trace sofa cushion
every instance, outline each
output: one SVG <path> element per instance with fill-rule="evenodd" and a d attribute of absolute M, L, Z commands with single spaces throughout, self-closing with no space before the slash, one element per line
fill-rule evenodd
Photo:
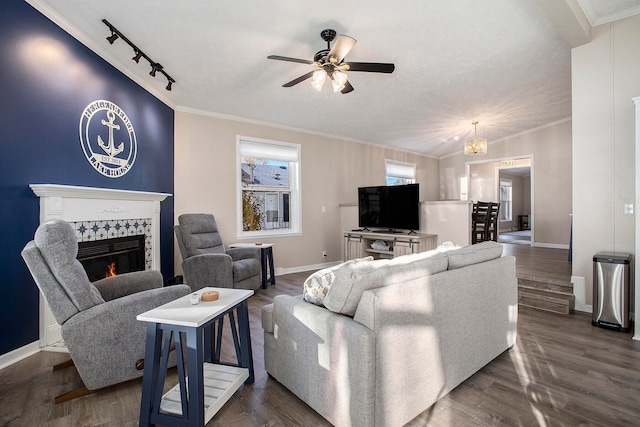
<path fill-rule="evenodd" d="M 488 241 L 461 248 L 447 253 L 449 258 L 449 262 L 448 269 L 451 270 L 486 261 L 501 257 L 503 248 L 501 244 L 493 241 Z"/>
<path fill-rule="evenodd" d="M 359 262 L 372 261 L 373 257 L 369 256 L 364 258 L 349 260 L 343 263 L 334 266 L 319 270 L 310 275 L 304 282 L 303 296 L 304 300 L 316 305 L 323 306 L 325 298 L 336 279 L 336 271 L 337 271 L 351 264 Z"/>
<path fill-rule="evenodd" d="M 379 260 L 368 262 L 349 264 L 335 271 L 336 278 L 324 300 L 324 304 L 328 309 L 337 313 L 353 316 L 364 291 L 374 288 L 391 285 L 425 276 L 439 273 L 446 270 L 448 263 L 446 254 L 435 251 L 429 251 L 416 254 L 405 255 L 389 260 Z"/>

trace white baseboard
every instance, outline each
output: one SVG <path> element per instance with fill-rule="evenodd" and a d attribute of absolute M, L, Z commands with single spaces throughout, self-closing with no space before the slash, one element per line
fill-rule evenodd
<path fill-rule="evenodd" d="M 275 268 L 275 274 L 276 276 L 293 273 L 303 272 L 313 270 L 319 270 L 325 268 L 331 267 L 339 264 L 344 261 L 335 261 L 331 262 L 319 264 L 303 266 L 288 268 Z"/>
<path fill-rule="evenodd" d="M 569 245 L 561 244 L 546 243 L 542 243 L 534 242 L 531 246 L 547 248 L 564 249 L 569 249 Z"/>
<path fill-rule="evenodd" d="M 584 277 L 580 276 L 571 276 L 571 282 L 573 285 L 573 289 L 575 300 L 575 304 L 574 309 L 577 311 L 592 313 L 593 309 L 592 305 L 587 305 L 586 300 L 586 282 Z"/>
<path fill-rule="evenodd" d="M 0 370 L 1 370 L 22 360 L 34 354 L 38 353 L 41 349 L 38 341 L 36 341 L 20 348 L 14 350 L 10 352 L 0 355 Z"/>

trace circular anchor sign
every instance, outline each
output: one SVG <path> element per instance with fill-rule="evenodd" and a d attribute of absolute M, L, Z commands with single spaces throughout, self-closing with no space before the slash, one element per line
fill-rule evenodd
<path fill-rule="evenodd" d="M 82 114 L 79 127 L 80 141 L 85 155 L 90 164 L 101 174 L 110 178 L 118 178 L 127 173 L 132 167 L 135 161 L 137 153 L 137 143 L 133 126 L 131 122 L 123 110 L 111 101 L 99 100 L 91 103 L 85 108 Z"/>

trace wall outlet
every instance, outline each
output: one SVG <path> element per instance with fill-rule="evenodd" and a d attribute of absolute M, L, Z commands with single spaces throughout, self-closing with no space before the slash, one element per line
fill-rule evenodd
<path fill-rule="evenodd" d="M 327 257 L 327 252 L 328 251 L 324 250 L 322 252 L 322 257 Z"/>

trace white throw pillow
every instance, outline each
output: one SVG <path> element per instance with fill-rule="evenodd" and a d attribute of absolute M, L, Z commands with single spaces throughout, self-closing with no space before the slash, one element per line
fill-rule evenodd
<path fill-rule="evenodd" d="M 335 266 L 322 269 L 312 274 L 305 280 L 303 288 L 303 299 L 308 302 L 316 305 L 323 306 L 325 298 L 336 279 L 336 271 L 348 265 L 359 262 L 373 261 L 373 256 L 350 260 Z"/>

